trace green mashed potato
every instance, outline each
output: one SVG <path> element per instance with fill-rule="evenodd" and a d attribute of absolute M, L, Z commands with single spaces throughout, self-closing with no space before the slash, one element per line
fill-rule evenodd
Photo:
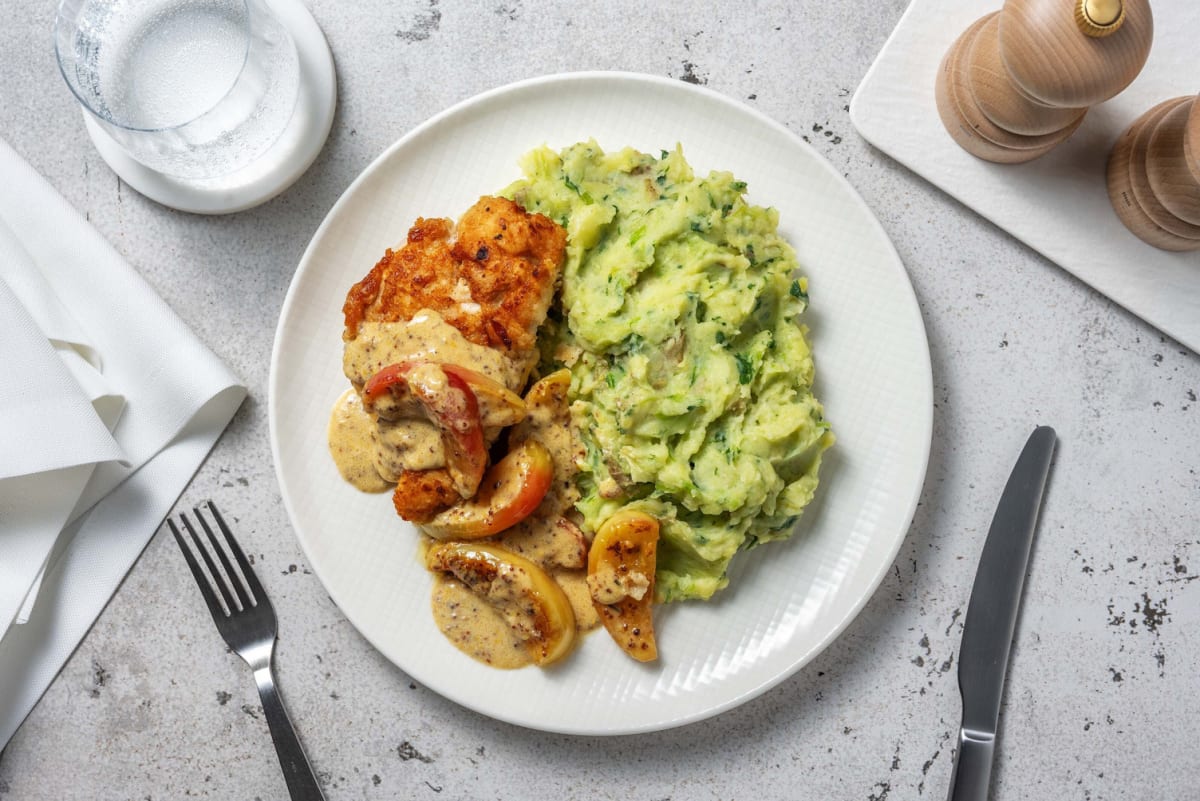
<path fill-rule="evenodd" d="M 727 568 L 735 553 L 787 535 L 816 490 L 821 454 L 835 440 L 812 391 L 813 361 L 799 317 L 807 306 L 807 280 L 799 275 L 794 250 L 777 234 L 778 212 L 745 203 L 746 185 L 724 171 L 697 178 L 678 147 L 656 158 L 630 149 L 605 154 L 593 140 L 556 153 L 543 146 L 521 160 L 525 177 L 503 192 L 523 206 L 560 222 L 569 232 L 559 315 L 553 314 L 542 335 L 545 370 L 565 365 L 572 371 L 572 412 L 588 454 L 579 477 L 582 497 L 577 506 L 591 531 L 620 508 L 635 508 L 654 515 L 661 523 L 656 592 L 662 601 L 710 597 L 728 583 Z"/>

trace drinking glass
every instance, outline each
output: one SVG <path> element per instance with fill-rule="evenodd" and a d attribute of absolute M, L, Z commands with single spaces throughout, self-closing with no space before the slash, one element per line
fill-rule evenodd
<path fill-rule="evenodd" d="M 71 91 L 104 130 L 135 160 L 157 172 L 186 179 L 204 179 L 227 175 L 253 162 L 270 148 L 288 125 L 296 106 L 301 73 L 295 45 L 288 31 L 262 0 L 62 0 L 55 24 L 55 44 L 59 67 Z"/>

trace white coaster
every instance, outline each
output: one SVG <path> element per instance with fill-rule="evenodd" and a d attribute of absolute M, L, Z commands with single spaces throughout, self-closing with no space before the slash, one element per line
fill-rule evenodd
<path fill-rule="evenodd" d="M 1045 156 L 1022 165 L 998 165 L 975 158 L 956 145 L 940 122 L 933 93 L 939 62 L 957 37 L 976 19 L 1001 7 L 1001 0 L 913 0 L 858 89 L 849 108 L 853 124 L 869 142 L 1102 293 L 1193 350 L 1200 353 L 1200 253 L 1168 253 L 1144 243 L 1125 228 L 1110 205 L 1106 185 L 1106 163 L 1112 147 L 1126 127 L 1157 103 L 1172 97 L 1195 94 L 1195 36 L 1200 27 L 1200 4 L 1187 2 L 1154 4 L 1154 42 L 1145 67 L 1132 84 L 1116 97 L 1091 109 L 1076 133 Z"/>
<path fill-rule="evenodd" d="M 269 150 L 249 165 L 231 174 L 209 179 L 187 179 L 159 173 L 131 158 L 85 109 L 83 114 L 87 130 L 104 161 L 132 188 L 149 198 L 168 207 L 201 214 L 224 214 L 240 211 L 263 203 L 285 190 L 307 170 L 322 149 L 331 128 L 336 104 L 336 82 L 333 58 L 322 31 L 306 7 L 298 0 L 268 0 L 269 5 L 294 39 L 299 59 L 300 87 L 296 107 L 288 126 Z"/>

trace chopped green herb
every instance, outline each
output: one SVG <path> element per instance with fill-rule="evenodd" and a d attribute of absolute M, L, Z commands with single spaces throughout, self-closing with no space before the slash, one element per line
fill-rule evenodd
<path fill-rule="evenodd" d="M 564 174 L 563 179 L 564 184 L 581 198 L 585 203 L 590 204 L 594 202 L 592 197 L 588 193 L 584 191 L 576 184 L 572 181 L 570 177 Z"/>
<path fill-rule="evenodd" d="M 739 377 L 739 383 L 744 385 L 750 383 L 754 376 L 754 369 L 753 364 L 749 357 L 739 353 L 735 353 L 734 356 L 738 367 Z"/>

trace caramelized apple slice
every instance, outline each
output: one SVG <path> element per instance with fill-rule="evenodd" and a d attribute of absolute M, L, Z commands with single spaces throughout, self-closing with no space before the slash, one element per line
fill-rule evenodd
<path fill-rule="evenodd" d="M 638 661 L 651 661 L 658 658 L 652 618 L 659 525 L 656 519 L 640 511 L 622 510 L 611 517 L 598 529 L 589 551 L 587 582 L 594 606 L 605 628 L 623 650 Z"/>
<path fill-rule="evenodd" d="M 529 560 L 490 544 L 448 542 L 435 544 L 427 552 L 426 565 L 429 570 L 451 574 L 468 587 L 500 614 L 519 638 L 523 641 L 533 662 L 540 666 L 548 665 L 560 659 L 568 653 L 574 641 L 576 630 L 574 614 L 567 596 L 546 572 Z"/>
<path fill-rule="evenodd" d="M 414 399 L 426 418 L 438 428 L 441 438 L 446 466 L 456 490 L 461 497 L 469 498 L 475 494 L 487 466 L 487 454 L 476 395 L 465 380 L 454 371 L 446 371 L 439 364 L 422 362 L 402 362 L 385 367 L 369 379 L 362 391 L 364 408 L 390 420 L 412 415 L 411 406 Z"/>
<path fill-rule="evenodd" d="M 527 392 L 525 398 L 527 404 L 546 408 L 549 414 L 553 414 L 561 410 L 568 410 L 567 395 L 571 381 L 571 374 L 568 369 L 563 368 L 540 379 Z"/>
<path fill-rule="evenodd" d="M 522 398 L 499 382 L 487 376 L 456 364 L 442 363 L 442 369 L 448 374 L 454 374 L 463 379 L 476 395 L 479 404 L 482 424 L 486 427 L 507 427 L 521 422 L 526 416 L 526 403 Z"/>
<path fill-rule="evenodd" d="M 448 376 L 452 374 L 463 380 L 476 396 L 481 424 L 484 428 L 501 428 L 517 424 L 526 418 L 526 402 L 502 384 L 483 374 L 455 364 L 419 361 L 405 361 L 386 366 L 371 377 L 363 387 L 362 395 L 365 408 L 386 419 L 391 420 L 424 415 L 420 400 L 411 390 L 409 376 L 417 370 L 419 374 L 431 365 L 435 366 Z"/>
<path fill-rule="evenodd" d="M 361 395 L 363 406 L 366 411 L 389 420 L 420 416 L 424 414 L 424 410 L 410 390 L 407 375 L 414 365 L 411 361 L 387 365 L 371 376 L 362 388 Z"/>
<path fill-rule="evenodd" d="M 423 373 L 434 371 L 419 367 L 410 372 L 410 384 L 427 412 L 430 420 L 440 430 L 446 466 L 457 491 L 462 498 L 470 498 L 476 493 L 486 469 L 488 457 L 482 429 L 476 396 L 464 380 L 455 374 L 443 372 L 445 385 L 435 379 L 428 382 L 417 378 Z"/>
<path fill-rule="evenodd" d="M 547 449 L 535 439 L 528 439 L 512 450 L 485 475 L 474 497 L 439 513 L 420 527 L 433 538 L 468 540 L 484 538 L 505 530 L 531 514 L 538 506 L 550 487 L 554 473 L 553 461 Z"/>

